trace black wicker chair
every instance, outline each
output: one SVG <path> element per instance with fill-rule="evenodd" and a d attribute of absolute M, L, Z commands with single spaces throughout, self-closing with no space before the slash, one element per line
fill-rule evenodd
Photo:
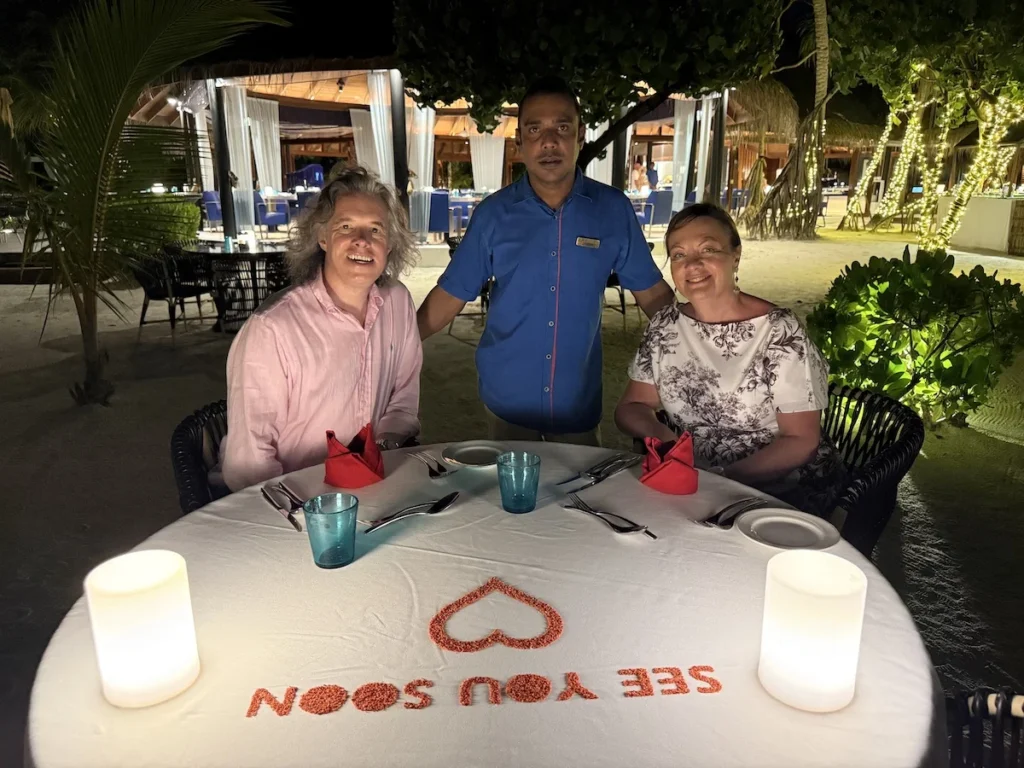
<path fill-rule="evenodd" d="M 841 529 L 842 537 L 869 558 L 895 508 L 898 485 L 914 463 L 924 441 L 924 428 L 922 420 L 915 412 L 898 402 L 883 395 L 832 383 L 829 388 L 829 408 L 821 414 L 821 433 L 831 439 L 848 470 L 847 484 L 835 503 L 846 513 Z M 634 450 L 639 453 L 646 452 L 642 440 L 634 440 Z M 658 412 L 658 420 L 672 427 L 665 412 Z"/>
<path fill-rule="evenodd" d="M 200 320 L 203 320 L 202 305 L 202 296 L 213 294 L 213 279 L 209 265 L 203 257 L 183 253 L 180 246 L 168 245 L 159 258 L 141 258 L 132 268 L 133 275 L 145 294 L 141 310 L 137 342 L 141 340 L 143 326 L 147 324 L 146 316 L 150 301 L 166 301 L 168 308 L 168 319 L 173 340 L 178 319 L 185 321 L 185 299 L 195 299 Z M 164 322 L 151 320 L 147 323 Z"/>
<path fill-rule="evenodd" d="M 924 442 L 924 426 L 922 420 L 913 410 L 886 396 L 833 383 L 829 388 L 829 407 L 822 415 L 822 433 L 831 439 L 850 473 L 847 486 L 835 504 L 847 512 L 841 535 L 868 558 L 894 511 L 899 483 L 911 468 Z"/>
<path fill-rule="evenodd" d="M 229 493 L 226 487 L 211 483 L 209 474 L 218 462 L 220 445 L 227 432 L 226 400 L 221 400 L 204 407 L 182 421 L 173 432 L 171 440 L 171 457 L 182 513 L 187 514 Z"/>
<path fill-rule="evenodd" d="M 975 691 L 962 691 L 946 699 L 947 728 L 950 764 L 951 768 L 1018 768 L 1024 765 L 1024 746 L 1021 741 L 1024 728 L 1024 696 L 1009 689 L 980 689 Z"/>

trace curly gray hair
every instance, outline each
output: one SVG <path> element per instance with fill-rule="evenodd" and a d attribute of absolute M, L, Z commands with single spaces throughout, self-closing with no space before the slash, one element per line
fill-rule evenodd
<path fill-rule="evenodd" d="M 335 168 L 330 174 L 326 184 L 314 201 L 300 215 L 287 252 L 288 271 L 293 284 L 303 284 L 315 279 L 323 265 L 326 255 L 319 242 L 321 230 L 333 215 L 337 200 L 349 194 L 361 194 L 379 198 L 388 210 L 387 232 L 389 251 L 385 268 L 377 283 L 380 287 L 395 281 L 415 263 L 416 255 L 413 233 L 409 230 L 407 213 L 394 187 L 381 181 L 377 175 L 360 166 L 349 168 Z"/>

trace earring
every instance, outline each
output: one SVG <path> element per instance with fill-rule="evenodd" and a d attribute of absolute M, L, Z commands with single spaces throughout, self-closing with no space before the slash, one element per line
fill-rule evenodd
<path fill-rule="evenodd" d="M 740 289 L 738 274 L 738 269 L 734 273 L 734 293 L 738 295 L 741 292 Z"/>

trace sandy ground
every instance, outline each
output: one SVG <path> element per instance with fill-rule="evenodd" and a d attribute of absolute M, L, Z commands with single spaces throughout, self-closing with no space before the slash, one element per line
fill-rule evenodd
<path fill-rule="evenodd" d="M 81 594 L 81 580 L 91 566 L 134 545 L 180 516 L 168 451 L 172 428 L 192 410 L 224 396 L 224 363 L 230 340 L 210 331 L 210 323 L 191 323 L 172 344 L 167 324 L 147 326 L 136 344 L 140 291 L 121 291 L 124 320 L 105 310 L 101 316 L 102 341 L 110 356 L 110 375 L 118 387 L 112 406 L 79 408 L 71 401 L 66 388 L 80 376 L 78 324 L 70 302 L 58 302 L 41 337 L 46 293 L 19 286 L 0 286 L 0 483 L 6 521 L 0 539 L 0 695 L 6 704 L 0 717 L 0 765 L 20 766 L 25 713 L 35 665 L 63 614 Z M 1024 531 L 1017 514 L 1024 483 L 1024 448 L 990 435 L 1020 439 L 1024 432 L 1019 402 L 1024 380 L 1023 357 L 998 391 L 994 406 L 974 421 L 984 429 L 950 430 L 929 436 L 924 452 L 901 491 L 900 518 L 891 524 L 876 555 L 882 569 L 903 595 L 923 634 L 946 686 L 1019 684 L 1024 678 L 1024 661 L 1017 649 L 1024 624 L 1024 588 L 1016 576 Z M 741 284 L 747 290 L 806 314 L 846 263 L 872 255 L 896 256 L 903 250 L 899 236 L 876 238 L 835 234 L 813 243 L 747 243 L 741 270 Z M 469 317 L 457 320 L 452 335 L 440 334 L 425 344 L 422 414 L 424 442 L 471 438 L 484 432 L 483 412 L 476 395 L 472 354 L 480 323 Z M 604 317 L 606 416 L 625 382 L 625 364 L 635 349 L 642 327 L 632 306 L 624 317 L 609 308 Z M 961 254 L 957 263 L 966 270 L 977 264 L 1024 282 L 1024 260 Z M 440 266 L 419 267 L 406 280 L 417 301 L 435 284 Z M 608 420 L 602 427 L 606 444 L 627 445 Z M 166 317 L 164 306 L 152 306 L 151 319 Z M 432 252 L 428 264 L 444 263 Z"/>

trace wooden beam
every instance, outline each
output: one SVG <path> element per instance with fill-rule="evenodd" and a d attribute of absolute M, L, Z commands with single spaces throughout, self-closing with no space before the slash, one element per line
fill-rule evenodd
<path fill-rule="evenodd" d="M 277 101 L 280 105 L 296 107 L 306 109 L 315 109 L 329 111 L 347 111 L 354 108 L 361 109 L 367 109 L 369 105 L 338 102 L 310 100 L 303 98 L 288 97 L 251 91 L 247 91 L 247 95 L 257 98 L 262 98 Z"/>
<path fill-rule="evenodd" d="M 171 86 L 165 86 L 158 91 L 148 102 L 137 110 L 131 117 L 140 122 L 149 122 L 154 114 L 166 106 L 166 99 L 171 90 Z"/>

